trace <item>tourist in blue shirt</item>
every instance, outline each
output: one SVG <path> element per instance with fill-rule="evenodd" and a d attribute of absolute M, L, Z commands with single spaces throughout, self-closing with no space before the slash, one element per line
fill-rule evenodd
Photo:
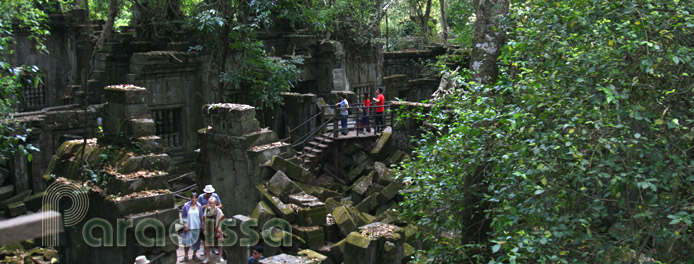
<path fill-rule="evenodd" d="M 206 185 L 203 191 L 204 193 L 199 195 L 198 197 L 198 201 L 203 207 L 207 207 L 208 203 L 208 200 L 212 197 L 216 198 L 217 203 L 217 207 L 221 209 L 222 205 L 221 201 L 219 197 L 215 192 L 215 190 L 212 185 Z"/>
<path fill-rule="evenodd" d="M 263 252 L 263 247 L 260 245 L 255 245 L 252 249 L 252 255 L 248 260 L 248 264 L 258 264 L 260 260 L 265 258 L 266 257 L 262 256 Z"/>

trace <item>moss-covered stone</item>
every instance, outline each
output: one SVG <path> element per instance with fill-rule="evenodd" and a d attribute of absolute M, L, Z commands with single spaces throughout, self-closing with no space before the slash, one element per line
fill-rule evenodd
<path fill-rule="evenodd" d="M 349 183 L 355 180 L 372 166 L 369 161 L 365 161 L 354 167 L 348 172 L 347 177 L 349 179 Z"/>
<path fill-rule="evenodd" d="M 327 211 L 329 212 L 333 212 L 333 210 L 339 206 L 343 205 L 342 204 L 334 198 L 333 199 L 332 197 L 325 200 L 326 208 Z"/>
<path fill-rule="evenodd" d="M 366 215 L 359 212 L 353 207 L 348 205 L 346 206 L 343 205 L 336 208 L 332 213 L 332 215 L 335 220 L 336 225 L 339 227 L 343 234 L 348 234 L 353 231 L 354 231 L 360 226 L 364 224 L 368 223 L 369 219 Z"/>
<path fill-rule="evenodd" d="M 404 243 L 404 252 L 403 261 L 407 261 L 408 260 L 413 256 L 415 251 L 414 247 L 413 247 L 409 244 L 408 243 Z"/>
<path fill-rule="evenodd" d="M 297 215 L 296 223 L 302 226 L 325 225 L 327 212 L 325 205 L 320 205 L 313 207 L 299 207 Z"/>
<path fill-rule="evenodd" d="M 392 182 L 385 187 L 380 193 L 378 197 L 379 202 L 382 203 L 386 203 L 394 198 L 399 192 L 403 187 L 402 183 L 395 181 L 397 182 Z"/>
<path fill-rule="evenodd" d="M 326 264 L 332 263 L 328 258 L 328 257 L 317 252 L 309 249 L 305 249 L 298 252 L 299 257 L 300 256 L 304 256 L 317 263 Z"/>
<path fill-rule="evenodd" d="M 256 206 L 253 211 L 250 217 L 258 220 L 258 227 L 261 227 L 269 220 L 276 217 L 276 214 L 272 211 L 271 207 L 267 205 L 264 201 L 260 201 Z"/>
<path fill-rule="evenodd" d="M 287 176 L 293 180 L 303 183 L 306 183 L 309 178 L 311 177 L 311 173 L 307 170 L 298 165 L 290 162 L 285 159 L 278 156 L 272 158 L 270 165 L 274 170 L 283 171 Z"/>
<path fill-rule="evenodd" d="M 358 202 L 356 201 L 361 201 L 366 195 L 366 193 L 369 188 L 372 184 L 372 181 L 374 173 L 372 172 L 367 175 L 360 178 L 356 181 L 354 183 L 350 188 L 350 192 L 353 201 Z"/>
<path fill-rule="evenodd" d="M 387 163 L 388 164 L 397 164 L 404 159 L 402 158 L 406 156 L 406 153 L 399 149 L 398 149 L 388 158 Z"/>
<path fill-rule="evenodd" d="M 356 207 L 357 210 L 363 213 L 368 213 L 378 206 L 378 203 L 377 194 L 373 194 L 368 196 L 359 203 Z"/>
<path fill-rule="evenodd" d="M 13 217 L 25 214 L 27 213 L 26 205 L 22 202 L 14 202 L 16 203 L 12 203 L 7 206 L 9 213 L 10 216 Z"/>
<path fill-rule="evenodd" d="M 356 232 L 352 232 L 345 238 L 344 247 L 344 263 L 366 264 L 371 263 L 376 263 L 377 253 L 378 248 L 377 245 L 376 240 L 363 236 Z"/>
<path fill-rule="evenodd" d="M 268 191 L 272 194 L 281 198 L 285 201 L 289 201 L 285 199 L 287 199 L 290 194 L 298 193 L 303 191 L 297 184 L 288 177 L 287 177 L 285 173 L 280 170 L 278 170 L 272 177 L 268 182 L 267 187 Z"/>
<path fill-rule="evenodd" d="M 277 255 L 266 258 L 259 261 L 260 264 L 273 264 L 277 263 L 288 264 L 316 264 L 321 262 L 314 261 L 304 256 L 296 256 L 288 255 L 283 253 L 278 255 Z"/>
<path fill-rule="evenodd" d="M 40 192 L 24 198 L 22 202 L 26 205 L 27 210 L 36 212 L 40 210 L 41 209 L 43 205 L 42 203 L 45 192 Z"/>
<path fill-rule="evenodd" d="M 165 189 L 169 188 L 168 181 L 168 173 L 156 172 L 140 172 L 145 176 L 139 177 L 119 177 L 114 175 L 110 175 L 106 189 L 109 194 L 120 195 L 125 195 L 137 192 L 153 189 Z"/>
<path fill-rule="evenodd" d="M 295 220 L 296 214 L 292 208 L 286 204 L 281 201 L 278 197 L 274 196 L 268 191 L 261 184 L 256 186 L 256 188 L 261 194 L 263 201 L 265 201 L 272 211 L 276 213 L 280 217 L 290 222 L 294 222 Z"/>
<path fill-rule="evenodd" d="M 392 169 L 388 168 L 385 164 L 380 162 L 376 162 L 375 164 L 374 162 L 374 171 L 376 172 L 376 176 L 374 177 L 377 183 L 382 184 L 380 185 L 386 186 L 391 183 L 395 181 L 394 173 Z"/>
<path fill-rule="evenodd" d="M 175 202 L 174 197 L 172 193 L 165 193 L 161 194 L 143 197 L 138 197 L 126 199 L 122 199 L 121 197 L 112 197 L 107 200 L 115 205 L 117 212 L 114 212 L 114 215 L 125 215 L 144 212 L 167 209 L 171 208 Z"/>
<path fill-rule="evenodd" d="M 313 186 L 308 184 L 298 183 L 297 184 L 298 186 L 308 194 L 317 197 L 319 200 L 324 201 L 332 197 L 340 197 L 341 195 L 340 193 L 333 190 L 317 186 Z"/>
<path fill-rule="evenodd" d="M 305 247 L 316 250 L 323 246 L 324 242 L 324 234 L 322 226 L 298 226 L 294 225 L 292 229 L 293 233 L 294 234 L 303 239 L 305 243 Z"/>
<path fill-rule="evenodd" d="M 376 142 L 375 147 L 371 150 L 370 154 L 374 156 L 382 159 L 385 158 L 388 154 L 388 148 L 386 147 L 392 134 L 390 129 L 385 129 L 382 133 L 381 135 Z"/>
<path fill-rule="evenodd" d="M 4 209 L 8 208 L 9 205 L 14 203 L 21 202 L 22 200 L 30 195 L 32 191 L 30 190 L 24 190 L 11 197 L 0 202 L 0 209 Z"/>

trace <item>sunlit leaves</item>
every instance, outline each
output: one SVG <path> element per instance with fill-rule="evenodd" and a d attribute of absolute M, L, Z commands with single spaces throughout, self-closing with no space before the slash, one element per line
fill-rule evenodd
<path fill-rule="evenodd" d="M 411 178 L 414 186 L 403 205 L 407 216 L 417 220 L 414 210 L 428 212 L 428 205 L 444 205 L 461 210 L 441 212 L 455 214 L 472 206 L 450 197 L 463 198 L 472 194 L 466 189 L 441 189 L 437 183 L 462 182 L 464 178 L 484 175 L 488 188 L 484 198 L 491 206 L 485 215 L 492 223 L 491 241 L 477 241 L 471 245 L 434 245 L 428 253 L 431 258 L 483 263 L 504 262 L 592 262 L 596 259 L 629 262 L 647 259 L 678 262 L 693 259 L 694 235 L 691 216 L 694 212 L 694 162 L 692 148 L 694 117 L 694 81 L 690 73 L 694 71 L 691 57 L 694 52 L 694 23 L 691 6 L 679 1 L 586 1 L 518 1 L 510 13 L 509 42 L 500 59 L 504 68 L 500 81 L 494 88 L 470 86 L 462 93 L 437 107 L 426 120 L 438 128 L 418 142 L 418 158 L 402 167 L 401 173 Z M 434 242 L 444 223 L 432 221 L 423 230 Z M 457 259 L 442 249 L 484 248 Z M 438 114 L 446 109 L 456 109 L 447 118 Z"/>

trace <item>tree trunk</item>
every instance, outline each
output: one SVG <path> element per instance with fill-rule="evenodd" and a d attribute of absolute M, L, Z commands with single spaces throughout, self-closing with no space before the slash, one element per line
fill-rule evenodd
<path fill-rule="evenodd" d="M 486 84 L 490 85 L 496 82 L 498 74 L 498 66 L 497 61 L 501 52 L 501 48 L 504 44 L 506 39 L 505 26 L 501 24 L 500 20 L 508 11 L 509 4 L 507 0 L 479 0 L 476 15 L 476 20 L 474 28 L 474 35 L 472 41 L 471 62 L 470 66 L 472 72 L 471 79 L 479 84 Z"/>
<path fill-rule="evenodd" d="M 479 0 L 476 15 L 475 29 L 472 43 L 471 62 L 472 73 L 471 78 L 480 85 L 493 85 L 498 77 L 498 66 L 497 61 L 500 54 L 501 47 L 505 42 L 505 28 L 499 20 L 508 12 L 509 0 Z M 462 215 L 464 231 L 461 237 L 462 243 L 487 241 L 490 228 L 490 221 L 485 216 L 485 212 L 489 207 L 488 203 L 483 202 L 483 198 L 488 188 L 484 178 L 488 177 L 486 165 L 481 163 L 474 174 L 464 176 L 464 189 L 466 193 L 463 203 L 466 209 Z M 481 160 L 486 160 L 483 156 Z"/>
<path fill-rule="evenodd" d="M 105 42 L 109 40 L 111 36 L 113 29 L 116 17 L 119 11 L 118 0 L 110 0 L 109 4 L 109 8 L 107 20 L 105 25 L 99 38 L 96 45 L 96 49 L 99 49 L 103 44 Z"/>
<path fill-rule="evenodd" d="M 448 35 L 447 26 L 446 13 L 445 0 L 440 0 L 441 23 L 442 31 L 442 42 L 444 46 L 447 46 L 447 41 Z"/>
<path fill-rule="evenodd" d="M 428 20 L 429 20 L 432 2 L 432 0 L 427 0 L 427 2 L 424 17 L 422 22 L 422 26 L 426 43 L 428 43 L 428 39 L 429 33 L 428 28 L 429 30 L 428 24 Z"/>

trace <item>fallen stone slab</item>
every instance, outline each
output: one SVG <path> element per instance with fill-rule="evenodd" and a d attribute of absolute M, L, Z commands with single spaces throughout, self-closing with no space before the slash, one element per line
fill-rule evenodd
<path fill-rule="evenodd" d="M 175 203 L 174 196 L 168 189 L 145 191 L 124 196 L 117 196 L 109 195 L 106 200 L 111 203 L 117 210 L 113 215 L 123 215 L 160 210 L 170 209 Z"/>
<path fill-rule="evenodd" d="M 307 204 L 309 204 L 314 202 L 318 202 L 318 198 L 314 196 L 307 194 L 306 193 L 302 191 L 302 192 L 291 194 L 289 196 L 289 203 L 293 203 L 298 205 L 300 206 L 304 206 Z"/>
<path fill-rule="evenodd" d="M 336 208 L 332 213 L 336 225 L 339 227 L 343 234 L 348 234 L 353 231 L 357 230 L 358 227 L 365 224 L 369 222 L 369 217 L 361 213 L 351 206 L 344 206 L 344 205 Z"/>
<path fill-rule="evenodd" d="M 375 263 L 399 264 L 403 258 L 404 254 L 404 241 L 403 230 L 399 227 L 394 225 L 377 222 L 359 227 L 359 234 L 370 239 L 377 240 L 377 249 L 379 253 L 376 258 L 377 258 Z"/>
<path fill-rule="evenodd" d="M 333 210 L 337 207 L 342 205 L 341 203 L 334 198 L 328 198 L 325 202 L 326 206 L 326 210 L 329 212 L 333 212 Z"/>
<path fill-rule="evenodd" d="M 263 201 L 265 201 L 272 211 L 280 217 L 290 222 L 290 223 L 295 221 L 296 214 L 292 207 L 282 202 L 281 199 L 276 196 L 274 196 L 266 189 L 260 184 L 255 187 L 261 194 Z"/>
<path fill-rule="evenodd" d="M 285 201 L 289 202 L 287 199 L 290 194 L 298 193 L 304 191 L 297 184 L 288 177 L 287 177 L 285 173 L 280 170 L 278 170 L 267 183 L 267 188 L 271 194 L 279 197 Z"/>
<path fill-rule="evenodd" d="M 168 180 L 168 173 L 164 171 L 148 171 L 142 170 L 127 174 L 122 174 L 115 172 L 109 172 L 109 178 L 106 189 L 109 194 L 120 195 L 124 195 L 152 189 L 169 189 Z"/>
<path fill-rule="evenodd" d="M 355 232 L 352 232 L 345 238 L 343 254 L 344 258 L 344 263 L 357 263 L 361 264 L 374 263 L 379 263 L 377 261 L 378 247 L 376 239 L 372 239 L 359 233 Z"/>
<path fill-rule="evenodd" d="M 41 192 L 34 194 L 23 199 L 23 202 L 26 206 L 26 210 L 36 212 L 42 209 L 43 204 L 43 199 L 45 192 Z"/>
<path fill-rule="evenodd" d="M 312 261 L 317 261 L 317 263 L 326 264 L 331 264 L 333 263 L 328 257 L 310 249 L 306 249 L 298 252 L 298 255 L 307 257 Z"/>
<path fill-rule="evenodd" d="M 341 193 L 338 192 L 333 190 L 317 186 L 313 186 L 308 184 L 298 183 L 296 184 L 305 192 L 310 195 L 317 197 L 319 200 L 324 201 L 331 197 L 340 197 Z"/>
<path fill-rule="evenodd" d="M 363 213 L 368 213 L 370 212 L 379 205 L 378 199 L 377 198 L 378 194 L 372 194 L 363 199 L 356 207 L 357 210 Z"/>
<path fill-rule="evenodd" d="M 395 178 L 393 170 L 389 168 L 383 163 L 379 162 L 375 162 L 374 165 L 374 171 L 376 172 L 376 176 L 374 177 L 377 183 L 382 184 L 380 185 L 386 186 L 391 183 L 395 181 Z"/>
<path fill-rule="evenodd" d="M 343 239 L 336 243 L 329 243 L 320 248 L 317 252 L 325 256 L 327 256 L 332 263 L 343 263 L 344 258 L 343 257 L 343 247 L 345 239 Z"/>
<path fill-rule="evenodd" d="M 324 232 L 322 226 L 303 226 L 293 225 L 292 230 L 293 234 L 301 238 L 305 242 L 304 247 L 307 248 L 317 250 L 324 245 Z"/>
<path fill-rule="evenodd" d="M 278 156 L 274 156 L 271 161 L 270 166 L 274 169 L 279 171 L 283 171 L 287 176 L 293 180 L 303 183 L 306 183 L 309 178 L 311 178 L 311 173 L 306 169 L 300 166 L 290 162 L 285 159 Z"/>
<path fill-rule="evenodd" d="M 32 191 L 30 190 L 24 190 L 11 197 L 6 199 L 1 202 L 0 203 L 0 209 L 7 209 L 10 204 L 22 201 L 22 200 L 30 195 Z"/>
<path fill-rule="evenodd" d="M 361 150 L 357 150 L 352 156 L 352 159 L 354 163 L 355 164 L 359 164 L 365 161 L 370 158 L 367 153 Z"/>
<path fill-rule="evenodd" d="M 257 219 L 258 223 L 258 228 L 262 228 L 267 221 L 271 219 L 276 217 L 276 215 L 268 205 L 264 201 L 260 201 L 256 206 L 250 216 L 252 218 Z"/>
<path fill-rule="evenodd" d="M 372 172 L 367 175 L 360 178 L 356 181 L 354 183 L 350 188 L 350 194 L 352 198 L 352 201 L 357 202 L 363 200 L 366 195 L 367 191 L 372 184 L 373 177 L 374 173 Z"/>
<path fill-rule="evenodd" d="M 229 247 L 224 247 L 225 253 L 229 256 L 233 256 L 227 258 L 227 264 L 246 264 L 248 259 L 251 255 L 251 248 L 248 246 L 242 246 L 240 242 L 240 238 L 245 237 L 244 232 L 240 229 L 243 223 L 252 219 L 246 216 L 240 215 L 235 215 L 230 218 L 236 221 L 236 225 L 232 226 L 228 226 L 228 229 L 236 233 L 239 238 L 236 243 Z M 269 247 L 265 247 L 268 255 L 269 251 Z M 262 225 L 259 224 L 261 229 Z"/>
<path fill-rule="evenodd" d="M 22 202 L 16 202 L 8 205 L 9 216 L 12 217 L 13 217 L 25 214 L 27 213 L 26 205 Z"/>
<path fill-rule="evenodd" d="M 370 152 L 371 155 L 381 160 L 385 159 L 388 154 L 389 150 L 387 146 L 391 137 L 392 133 L 392 129 L 388 126 L 382 133 L 380 137 L 377 139 L 376 144 L 372 150 Z"/>
<path fill-rule="evenodd" d="M 400 149 L 398 149 L 388 158 L 386 162 L 389 164 L 397 164 L 402 161 L 404 160 L 402 159 L 408 155 Z"/>
<path fill-rule="evenodd" d="M 394 198 L 399 192 L 401 190 L 404 188 L 403 184 L 399 182 L 392 182 L 386 186 L 380 193 L 378 197 L 379 202 L 382 203 L 386 203 Z"/>
<path fill-rule="evenodd" d="M 375 194 L 376 196 L 385 188 L 384 186 L 377 183 L 373 183 L 369 188 L 366 193 L 367 197 L 369 195 Z"/>
<path fill-rule="evenodd" d="M 325 204 L 321 202 L 317 202 L 314 204 L 310 204 L 305 207 L 299 207 L 298 209 L 296 223 L 301 226 L 324 225 L 326 224 L 326 218 L 327 212 Z"/>
<path fill-rule="evenodd" d="M 285 264 L 318 264 L 322 262 L 320 262 L 312 260 L 305 256 L 295 256 L 289 255 L 282 253 L 282 254 L 266 258 L 259 261 L 260 264 L 280 264 L 278 263 Z"/>
<path fill-rule="evenodd" d="M 348 172 L 347 177 L 349 179 L 349 183 L 353 181 L 363 174 L 364 172 L 369 170 L 372 165 L 368 160 L 367 160 L 354 167 Z"/>
<path fill-rule="evenodd" d="M 12 185 L 7 185 L 9 186 L 4 186 L 0 188 L 0 201 L 2 201 L 11 197 L 14 193 L 14 186 Z"/>
<path fill-rule="evenodd" d="M 135 142 L 138 146 L 139 150 L 145 153 L 160 153 L 164 151 L 164 148 L 163 141 L 160 136 L 152 135 L 150 136 L 146 136 L 137 138 Z"/>

